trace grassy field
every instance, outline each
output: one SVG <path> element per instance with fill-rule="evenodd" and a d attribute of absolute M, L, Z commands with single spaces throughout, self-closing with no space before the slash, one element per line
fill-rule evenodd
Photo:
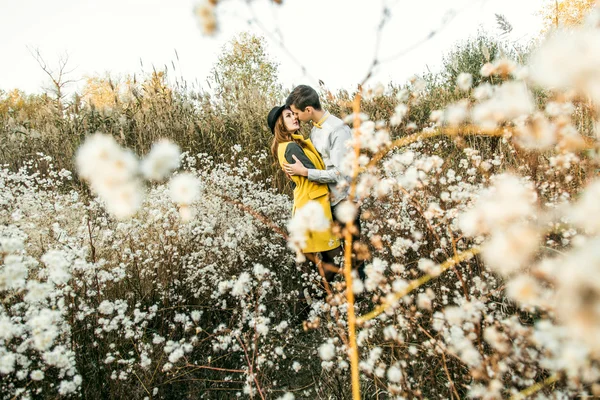
<path fill-rule="evenodd" d="M 534 48 L 516 50 L 483 33 L 444 57 L 444 70 L 406 82 L 364 90 L 358 103 L 355 92 L 320 90 L 325 108 L 354 124 L 360 157 L 349 156 L 348 173 L 361 204 L 363 232 L 355 253 L 367 262 L 367 279 L 346 287 L 347 278 L 339 276 L 331 293 L 323 293 L 314 266 L 298 264 L 286 242 L 292 190 L 268 153 L 271 137 L 265 121 L 268 111 L 288 94 L 277 81 L 277 67 L 265 54 L 262 40 L 243 34 L 215 66 L 209 92 L 188 87 L 185 82 L 168 83 L 168 71 L 155 72 L 141 79 L 90 80 L 84 92 L 67 99 L 48 94 L 0 93 L 0 294 L 0 366 L 2 399 L 59 397 L 176 399 L 189 398 L 349 399 L 358 396 L 365 399 L 508 398 L 567 398 L 600 396 L 600 285 L 597 184 L 600 65 L 590 49 L 598 49 L 598 29 L 578 29 Z M 175 176 L 189 178 L 198 192 L 189 200 L 177 200 L 175 178 L 153 181 L 143 177 L 139 165 L 153 157 L 153 145 L 164 138 L 177 146 Z M 307 323 L 299 320 L 299 294 L 307 286 L 316 294 Z M 565 50 L 580 69 L 552 62 L 554 53 Z M 95 132 L 101 146 L 84 153 L 84 145 Z M 358 297 L 349 314 L 349 293 Z"/>

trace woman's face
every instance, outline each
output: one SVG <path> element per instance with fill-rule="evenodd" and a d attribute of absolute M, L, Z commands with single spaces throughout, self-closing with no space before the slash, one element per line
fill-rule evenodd
<path fill-rule="evenodd" d="M 295 132 L 300 129 L 299 128 L 299 123 L 296 117 L 292 111 L 288 109 L 285 109 L 282 114 L 284 125 L 287 131 L 291 132 Z"/>

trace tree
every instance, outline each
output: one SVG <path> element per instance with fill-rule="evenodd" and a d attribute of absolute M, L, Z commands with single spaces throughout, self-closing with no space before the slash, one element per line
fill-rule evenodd
<path fill-rule="evenodd" d="M 42 69 L 48 76 L 52 83 L 51 87 L 46 89 L 55 95 L 55 100 L 57 111 L 62 114 L 63 110 L 63 100 L 66 95 L 65 92 L 65 87 L 69 84 L 75 81 L 67 79 L 67 76 L 74 71 L 71 69 L 67 69 L 69 62 L 69 54 L 64 54 L 60 56 L 56 67 L 50 67 L 41 54 L 40 49 L 29 50 Z"/>
<path fill-rule="evenodd" d="M 101 110 L 114 107 L 119 101 L 120 92 L 123 88 L 123 84 L 118 80 L 113 79 L 109 76 L 105 77 L 94 76 L 90 77 L 86 77 L 86 83 L 82 90 L 82 100 L 89 105 Z"/>
<path fill-rule="evenodd" d="M 564 27 L 571 27 L 579 25 L 592 8 L 597 4 L 597 0 L 555 0 L 553 1 L 546 1 L 540 13 L 544 23 L 542 33 L 547 32 L 553 28 Z"/>
<path fill-rule="evenodd" d="M 213 68 L 209 82 L 214 84 L 213 91 L 225 103 L 233 106 L 245 101 L 251 101 L 253 97 L 263 97 L 272 102 L 277 100 L 281 93 L 281 85 L 277 82 L 278 76 L 277 71 L 278 65 L 270 60 L 266 52 L 265 39 L 245 32 L 237 36 L 224 46 L 222 54 Z"/>
<path fill-rule="evenodd" d="M 45 94 L 39 95 L 29 95 L 18 89 L 13 89 L 9 91 L 0 91 L 0 120 L 7 119 L 11 116 L 16 124 L 28 124 L 38 116 L 48 109 L 48 108 L 44 106 L 54 101 Z"/>

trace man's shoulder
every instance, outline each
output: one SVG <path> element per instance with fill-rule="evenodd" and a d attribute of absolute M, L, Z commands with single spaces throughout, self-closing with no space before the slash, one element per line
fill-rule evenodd
<path fill-rule="evenodd" d="M 331 137 L 342 137 L 349 138 L 351 135 L 351 130 L 348 125 L 343 122 L 339 117 L 333 115 L 328 119 L 329 124 L 328 125 Z"/>
<path fill-rule="evenodd" d="M 338 117 L 332 114 L 326 119 L 325 124 L 329 131 L 333 132 L 349 130 L 349 127 Z"/>
<path fill-rule="evenodd" d="M 330 114 L 326 121 L 327 122 L 331 125 L 335 125 L 336 126 L 341 125 L 345 125 L 343 121 L 337 116 L 333 114 Z"/>

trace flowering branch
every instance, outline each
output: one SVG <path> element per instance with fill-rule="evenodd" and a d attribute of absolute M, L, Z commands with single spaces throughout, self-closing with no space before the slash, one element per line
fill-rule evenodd
<path fill-rule="evenodd" d="M 348 326 L 349 352 L 351 367 L 352 394 L 353 400 L 360 400 L 360 389 L 358 364 L 359 362 L 357 341 L 356 338 L 356 317 L 354 309 L 354 300 L 352 269 L 352 232 L 354 228 L 354 223 L 352 219 L 346 223 L 346 228 L 344 234 L 345 245 L 344 252 L 344 275 L 346 282 L 346 294 L 348 306 L 347 310 L 348 316 Z M 360 106 L 361 96 L 360 91 L 356 94 L 353 103 L 353 107 L 354 119 L 353 123 L 354 131 L 354 155 L 351 184 L 349 194 L 349 199 L 355 198 L 357 178 L 359 173 L 359 167 L 358 163 L 360 152 L 360 140 L 357 139 L 360 134 Z"/>
<path fill-rule="evenodd" d="M 249 214 L 270 228 L 275 232 L 282 236 L 287 242 L 288 236 L 282 229 L 267 218 L 261 214 L 239 201 L 233 199 L 227 196 L 216 194 L 226 202 L 236 206 L 243 211 Z"/>
<path fill-rule="evenodd" d="M 258 392 L 262 400 L 265 400 L 265 398 L 260 387 L 258 380 L 254 371 L 253 364 L 248 354 L 247 349 L 244 345 L 239 336 L 236 336 L 236 338 L 240 344 L 244 352 L 245 357 L 249 368 L 248 373 L 248 374 L 253 380 L 256 386 Z"/>
<path fill-rule="evenodd" d="M 375 318 L 397 303 L 400 299 L 411 292 L 415 289 L 430 281 L 432 279 L 461 262 L 469 259 L 480 252 L 480 248 L 474 248 L 457 254 L 440 265 L 439 273 L 435 275 L 431 274 L 427 274 L 413 281 L 403 290 L 394 295 L 392 301 L 386 301 L 367 314 L 361 316 L 356 320 L 359 325 L 367 321 Z"/>
<path fill-rule="evenodd" d="M 515 395 L 510 398 L 510 400 L 516 400 L 523 399 L 537 392 L 547 386 L 559 380 L 560 378 L 560 374 L 556 373 L 547 378 L 543 381 L 535 384 L 527 388 Z"/>
<path fill-rule="evenodd" d="M 403 147 L 422 140 L 445 135 L 445 136 L 472 135 L 490 136 L 492 137 L 503 136 L 507 133 L 506 128 L 489 131 L 482 130 L 482 128 L 475 126 L 463 126 L 461 127 L 444 127 L 429 131 L 423 131 L 407 136 L 395 140 L 374 155 L 369 163 L 363 168 L 365 170 L 375 166 L 379 161 L 393 149 Z"/>
<path fill-rule="evenodd" d="M 231 199 L 230 197 L 223 195 L 217 195 L 226 202 L 238 207 L 238 208 L 252 216 L 270 228 L 275 232 L 283 237 L 287 241 L 289 236 L 278 226 L 261 214 L 239 201 Z M 323 284 L 325 289 L 328 294 L 331 294 L 330 284 L 326 281 L 324 271 L 328 271 L 339 272 L 339 268 L 333 264 L 320 260 L 314 253 L 305 253 L 304 256 L 310 261 L 316 265 L 320 274 L 323 278 Z"/>

